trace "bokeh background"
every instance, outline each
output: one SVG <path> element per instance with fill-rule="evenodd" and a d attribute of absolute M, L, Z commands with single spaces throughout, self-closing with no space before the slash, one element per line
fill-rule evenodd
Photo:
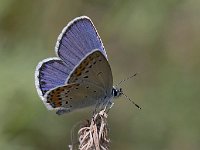
<path fill-rule="evenodd" d="M 200 1 L 196 0 L 118 0 L 58 0 L 60 1 L 48 0 L 33 1 L 27 0 L 0 0 L 0 96 L 0 150 L 61 150 L 68 149 L 67 145 L 71 143 L 70 138 L 71 130 L 74 124 L 91 116 L 91 112 L 87 109 L 80 112 L 76 112 L 62 116 L 58 116 L 53 112 L 48 111 L 40 100 L 37 94 L 34 83 L 34 74 L 35 68 L 38 62 L 45 58 L 55 56 L 54 47 L 58 36 L 64 26 L 71 20 L 78 16 L 85 15 L 89 16 L 93 21 L 104 43 L 113 72 L 115 83 L 136 72 L 140 72 L 136 78 L 130 80 L 122 85 L 124 92 L 144 109 L 139 110 L 127 100 L 122 97 L 114 102 L 115 104 L 109 113 L 110 137 L 112 141 L 111 146 L 111 150 L 175 150 L 179 149 L 184 150 L 200 150 L 200 104 Z"/>

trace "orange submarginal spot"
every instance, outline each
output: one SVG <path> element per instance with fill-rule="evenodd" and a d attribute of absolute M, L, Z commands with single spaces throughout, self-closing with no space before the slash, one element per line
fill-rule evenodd
<path fill-rule="evenodd" d="M 84 63 L 81 63 L 79 66 L 79 67 L 81 71 L 84 66 Z"/>
<path fill-rule="evenodd" d="M 90 60 L 91 59 L 86 59 L 84 65 L 87 66 L 89 64 Z"/>
<path fill-rule="evenodd" d="M 57 107 L 59 107 L 63 104 L 60 102 L 56 102 L 55 105 Z"/>
<path fill-rule="evenodd" d="M 53 103 L 56 107 L 60 107 L 62 104 L 61 100 L 58 99 L 60 98 L 53 98 Z"/>
<path fill-rule="evenodd" d="M 60 89 L 59 90 L 58 92 L 56 88 L 55 94 L 54 92 L 51 96 L 53 102 L 55 102 L 59 101 L 58 96 L 60 92 L 59 93 Z"/>
<path fill-rule="evenodd" d="M 84 70 L 86 65 L 85 64 L 81 64 L 79 67 L 80 71 L 83 71 Z"/>
<path fill-rule="evenodd" d="M 77 69 L 76 74 L 76 76 L 80 76 L 81 74 L 81 69 Z"/>

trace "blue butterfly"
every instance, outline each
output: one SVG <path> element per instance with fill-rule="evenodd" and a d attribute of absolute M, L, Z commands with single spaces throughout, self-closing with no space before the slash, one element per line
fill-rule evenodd
<path fill-rule="evenodd" d="M 48 109 L 53 110 L 57 110 L 56 114 L 61 114 L 73 111 L 82 108 L 99 104 L 99 108 L 104 108 L 108 103 L 112 105 L 112 100 L 114 97 L 118 97 L 122 94 L 122 90 L 114 87 L 113 84 L 113 78 L 111 68 L 108 62 L 108 59 L 102 42 L 90 18 L 85 16 L 81 16 L 76 18 L 69 23 L 62 31 L 58 38 L 55 48 L 55 50 L 57 57 L 45 59 L 38 64 L 36 68 L 35 75 L 35 83 L 37 91 L 40 97 Z"/>

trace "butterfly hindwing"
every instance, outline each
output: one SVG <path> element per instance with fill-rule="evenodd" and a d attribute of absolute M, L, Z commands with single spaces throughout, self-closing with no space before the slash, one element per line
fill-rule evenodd
<path fill-rule="evenodd" d="M 58 109 L 62 110 L 64 109 L 68 111 L 66 112 L 70 112 L 76 109 L 78 109 L 94 105 L 98 102 L 96 101 L 102 98 L 105 94 L 103 90 L 93 85 L 85 83 L 86 84 L 73 83 L 68 85 L 58 87 L 52 90 L 50 90 L 45 96 L 47 104 L 48 103 L 55 109 L 60 110 Z"/>

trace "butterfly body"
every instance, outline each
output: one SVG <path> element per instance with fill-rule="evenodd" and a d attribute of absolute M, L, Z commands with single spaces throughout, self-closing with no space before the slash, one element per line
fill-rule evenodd
<path fill-rule="evenodd" d="M 113 102 L 112 101 L 113 97 L 117 96 L 117 91 L 113 86 L 113 80 L 112 73 L 107 57 L 104 47 L 98 34 L 91 20 L 87 17 L 83 16 L 75 19 L 67 25 L 59 36 L 57 41 L 55 50 L 58 58 L 52 58 L 46 59 L 39 63 L 36 69 L 35 76 L 35 82 L 38 93 L 44 103 L 48 109 L 53 110 L 57 110 L 57 114 L 61 114 L 90 106 L 98 106 L 100 109 Z"/>

